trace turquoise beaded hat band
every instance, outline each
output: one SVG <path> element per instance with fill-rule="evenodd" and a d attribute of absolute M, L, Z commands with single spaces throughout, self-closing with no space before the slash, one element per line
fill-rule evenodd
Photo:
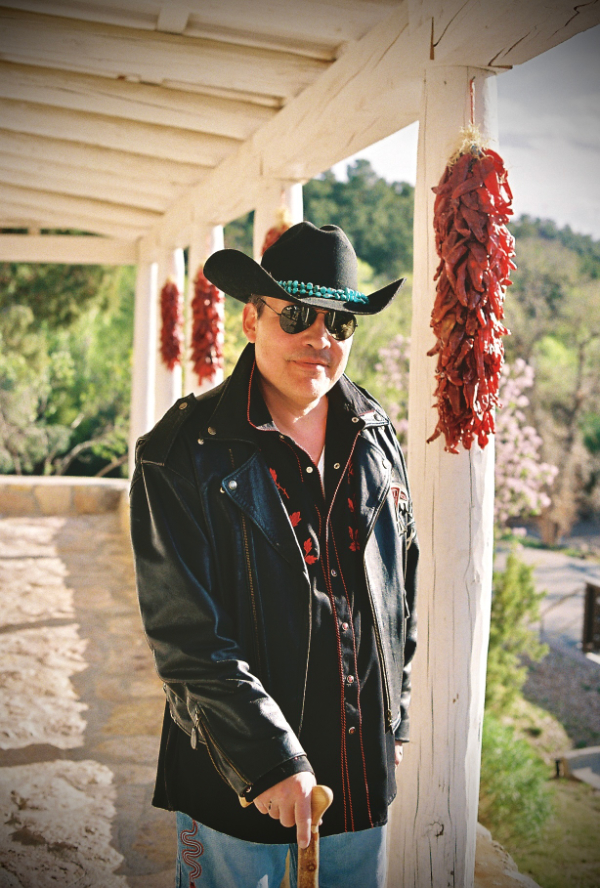
<path fill-rule="evenodd" d="M 260 264 L 239 250 L 225 249 L 212 254 L 205 262 L 204 275 L 227 295 L 246 303 L 252 295 L 273 298 L 331 310 L 334 302 L 336 312 L 358 315 L 371 315 L 379 312 L 388 305 L 405 281 L 398 280 L 368 295 L 358 291 L 358 264 L 356 254 L 346 234 L 338 226 L 328 225 L 318 228 L 309 222 L 300 222 L 284 232 L 276 242 L 265 251 Z"/>
<path fill-rule="evenodd" d="M 350 288 L 337 289 L 295 281 L 276 281 L 289 295 L 303 297 L 310 296 L 342 301 L 346 303 L 369 304 L 369 299 L 365 294 Z"/>

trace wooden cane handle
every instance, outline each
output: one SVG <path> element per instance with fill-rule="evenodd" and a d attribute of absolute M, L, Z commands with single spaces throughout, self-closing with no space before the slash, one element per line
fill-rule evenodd
<path fill-rule="evenodd" d="M 322 785 L 317 785 L 312 789 L 311 802 L 312 834 L 309 846 L 305 849 L 298 848 L 298 878 L 297 882 L 298 888 L 319 888 L 319 823 L 323 815 L 333 801 L 333 792 L 329 787 Z"/>
<path fill-rule="evenodd" d="M 313 787 L 311 798 L 311 806 L 312 832 L 318 831 L 319 823 L 325 812 L 331 806 L 333 799 L 333 793 L 331 789 L 324 785 L 317 785 Z"/>

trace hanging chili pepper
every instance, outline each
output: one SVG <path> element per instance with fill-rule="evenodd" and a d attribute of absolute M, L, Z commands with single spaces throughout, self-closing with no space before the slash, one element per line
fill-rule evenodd
<path fill-rule="evenodd" d="M 477 144 L 477 133 L 472 129 L 467 131 L 465 144 L 456 158 L 448 164 L 439 184 L 435 187 L 434 224 L 436 248 L 440 261 L 435 277 L 438 288 L 430 322 L 438 342 L 427 354 L 437 356 L 435 397 L 439 421 L 428 443 L 444 433 L 447 451 L 457 454 L 459 441 L 469 450 L 474 439 L 484 448 L 494 430 L 494 409 L 498 403 L 498 389 L 504 352 L 501 338 L 509 332 L 502 323 L 504 291 L 511 283 L 509 276 L 514 267 L 514 239 L 506 227 L 510 215 L 512 198 L 503 161 L 498 154 Z"/>
<path fill-rule="evenodd" d="M 161 318 L 162 322 L 161 331 L 161 344 L 160 348 L 161 358 L 170 371 L 180 363 L 182 346 L 182 330 L 183 320 L 180 293 L 176 284 L 170 277 L 162 288 L 160 296 Z"/>
<path fill-rule="evenodd" d="M 224 335 L 222 313 L 222 306 L 224 302 L 224 294 L 204 276 L 202 266 L 200 266 L 194 280 L 194 297 L 191 304 L 192 314 L 192 324 L 191 359 L 200 384 L 213 378 L 217 372 L 223 368 L 223 343 Z"/>
<path fill-rule="evenodd" d="M 278 240 L 281 235 L 291 227 L 291 218 L 287 207 L 279 207 L 276 214 L 277 220 L 275 225 L 269 229 L 265 237 L 262 248 L 261 255 Z"/>

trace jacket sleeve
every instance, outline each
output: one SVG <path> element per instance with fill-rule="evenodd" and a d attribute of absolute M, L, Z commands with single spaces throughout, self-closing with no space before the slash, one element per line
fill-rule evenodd
<path fill-rule="evenodd" d="M 404 662 L 400 705 L 401 721 L 394 733 L 395 739 L 399 741 L 408 742 L 410 725 L 409 716 L 409 707 L 411 696 L 412 661 L 415 653 L 417 640 L 417 617 L 416 612 L 417 590 L 417 571 L 419 556 L 419 549 L 414 516 L 412 498 L 409 491 L 409 503 L 406 532 L 404 544 L 404 565 L 403 563 L 406 609 L 406 628 L 404 654 Z M 397 440 L 394 435 L 394 441 L 408 490 L 408 480 L 405 459 Z"/>
<path fill-rule="evenodd" d="M 195 484 L 167 466 L 142 461 L 138 450 L 138 462 L 131 489 L 131 531 L 141 614 L 158 673 L 169 692 L 184 702 L 195 730 L 206 745 L 216 768 L 238 795 L 251 794 L 253 784 L 285 763 L 294 770 L 305 770 L 304 750 L 279 707 L 253 674 L 235 638 L 234 626 L 220 594 L 215 561 L 202 515 L 202 507 Z"/>

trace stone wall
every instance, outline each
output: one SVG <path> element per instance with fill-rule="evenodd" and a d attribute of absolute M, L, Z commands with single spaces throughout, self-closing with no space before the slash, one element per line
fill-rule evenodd
<path fill-rule="evenodd" d="M 115 479 L 63 476 L 0 476 L 0 516 L 5 517 L 28 516 L 74 515 L 95 514 L 125 510 L 129 482 L 125 479 Z"/>

